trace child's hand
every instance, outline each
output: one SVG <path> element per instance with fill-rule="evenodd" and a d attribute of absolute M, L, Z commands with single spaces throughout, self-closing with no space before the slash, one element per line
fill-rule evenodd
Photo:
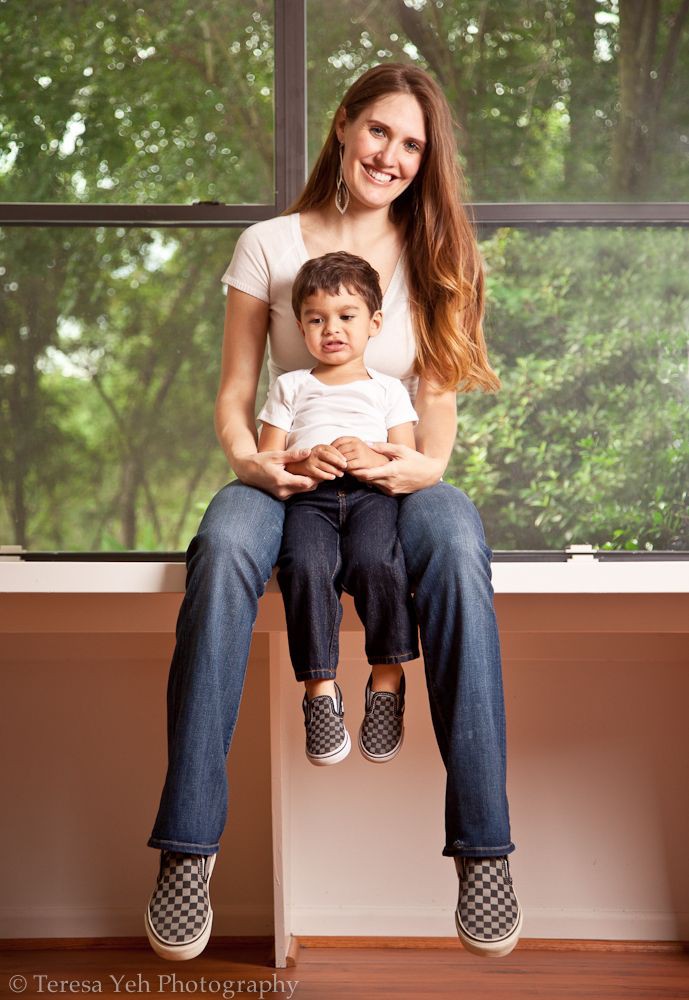
<path fill-rule="evenodd" d="M 342 476 L 347 466 L 347 461 L 337 449 L 329 445 L 321 444 L 312 447 L 310 454 L 307 458 L 286 466 L 287 471 L 293 474 L 307 476 L 319 481 L 335 479 Z"/>
<path fill-rule="evenodd" d="M 346 471 L 354 475 L 359 471 L 380 466 L 386 459 L 367 445 L 360 438 L 343 436 L 332 442 L 331 446 L 336 449 L 347 461 Z"/>

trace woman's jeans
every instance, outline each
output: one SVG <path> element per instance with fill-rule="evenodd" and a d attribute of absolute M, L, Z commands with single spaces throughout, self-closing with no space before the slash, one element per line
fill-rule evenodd
<path fill-rule="evenodd" d="M 447 773 L 444 856 L 497 856 L 512 853 L 506 788 L 505 720 L 498 631 L 493 606 L 489 549 L 477 510 L 464 493 L 448 483 L 443 482 L 400 498 L 397 530 L 403 548 L 419 626 L 432 723 Z M 228 791 L 226 758 L 236 723 L 258 601 L 278 559 L 286 504 L 261 490 L 233 481 L 215 494 L 187 551 L 186 593 L 179 612 L 176 631 L 177 641 L 168 679 L 168 771 L 149 846 L 178 852 L 209 855 L 216 853 L 226 820 Z"/>
<path fill-rule="evenodd" d="M 339 628 L 343 612 L 340 597 L 343 590 L 352 595 L 365 631 L 365 651 L 369 664 L 401 663 L 418 658 L 417 625 L 403 553 L 397 534 L 398 500 L 348 474 L 320 482 L 316 490 L 295 494 L 285 502 L 285 518 L 277 578 L 284 599 L 290 655 L 297 681 L 336 677 L 339 655 Z"/>

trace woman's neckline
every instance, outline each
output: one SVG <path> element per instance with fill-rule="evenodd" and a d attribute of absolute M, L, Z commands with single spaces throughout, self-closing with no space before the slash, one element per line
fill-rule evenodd
<path fill-rule="evenodd" d="M 385 304 L 386 300 L 391 294 L 398 281 L 402 267 L 402 263 L 405 255 L 405 248 L 404 245 L 399 256 L 387 287 L 383 294 L 383 313 L 385 310 Z M 292 213 L 294 231 L 303 255 L 302 264 L 311 258 L 306 247 L 301 226 L 301 213 Z"/>

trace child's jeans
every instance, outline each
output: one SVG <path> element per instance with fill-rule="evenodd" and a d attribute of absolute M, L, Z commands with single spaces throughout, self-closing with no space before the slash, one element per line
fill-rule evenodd
<path fill-rule="evenodd" d="M 341 594 L 343 590 L 351 594 L 365 630 L 365 651 L 369 664 L 399 663 L 418 658 L 417 624 L 402 550 L 397 534 L 398 500 L 346 473 L 341 477 L 320 482 L 315 491 L 296 494 L 285 500 L 285 522 L 277 578 L 284 598 L 290 654 L 297 681 L 336 677 L 339 649 L 339 628 L 342 616 Z"/>

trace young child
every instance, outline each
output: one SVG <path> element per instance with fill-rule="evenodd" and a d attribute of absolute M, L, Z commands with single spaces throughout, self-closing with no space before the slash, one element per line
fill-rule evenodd
<path fill-rule="evenodd" d="M 367 343 L 382 327 L 382 297 L 377 272 L 362 258 L 340 251 L 307 261 L 295 277 L 291 303 L 306 345 L 316 362 L 313 368 L 289 372 L 276 378 L 258 418 L 262 423 L 258 451 L 311 448 L 308 458 L 288 465 L 288 471 L 318 480 L 317 489 L 290 496 L 286 501 L 284 532 L 278 563 L 278 579 L 285 605 L 290 655 L 297 680 L 303 680 L 307 758 L 315 765 L 335 764 L 347 757 L 352 744 L 344 722 L 343 694 L 335 681 L 339 650 L 338 633 L 342 615 L 341 591 L 351 593 L 365 629 L 365 651 L 372 668 L 365 692 L 365 715 L 359 733 L 359 748 L 367 760 L 380 763 L 392 759 L 402 746 L 405 681 L 401 663 L 418 658 L 417 627 L 401 546 L 397 536 L 398 499 L 356 478 L 357 472 L 384 464 L 386 459 L 367 444 L 385 440 L 415 448 L 413 425 L 419 420 L 403 383 L 366 366 L 363 357 Z"/>

